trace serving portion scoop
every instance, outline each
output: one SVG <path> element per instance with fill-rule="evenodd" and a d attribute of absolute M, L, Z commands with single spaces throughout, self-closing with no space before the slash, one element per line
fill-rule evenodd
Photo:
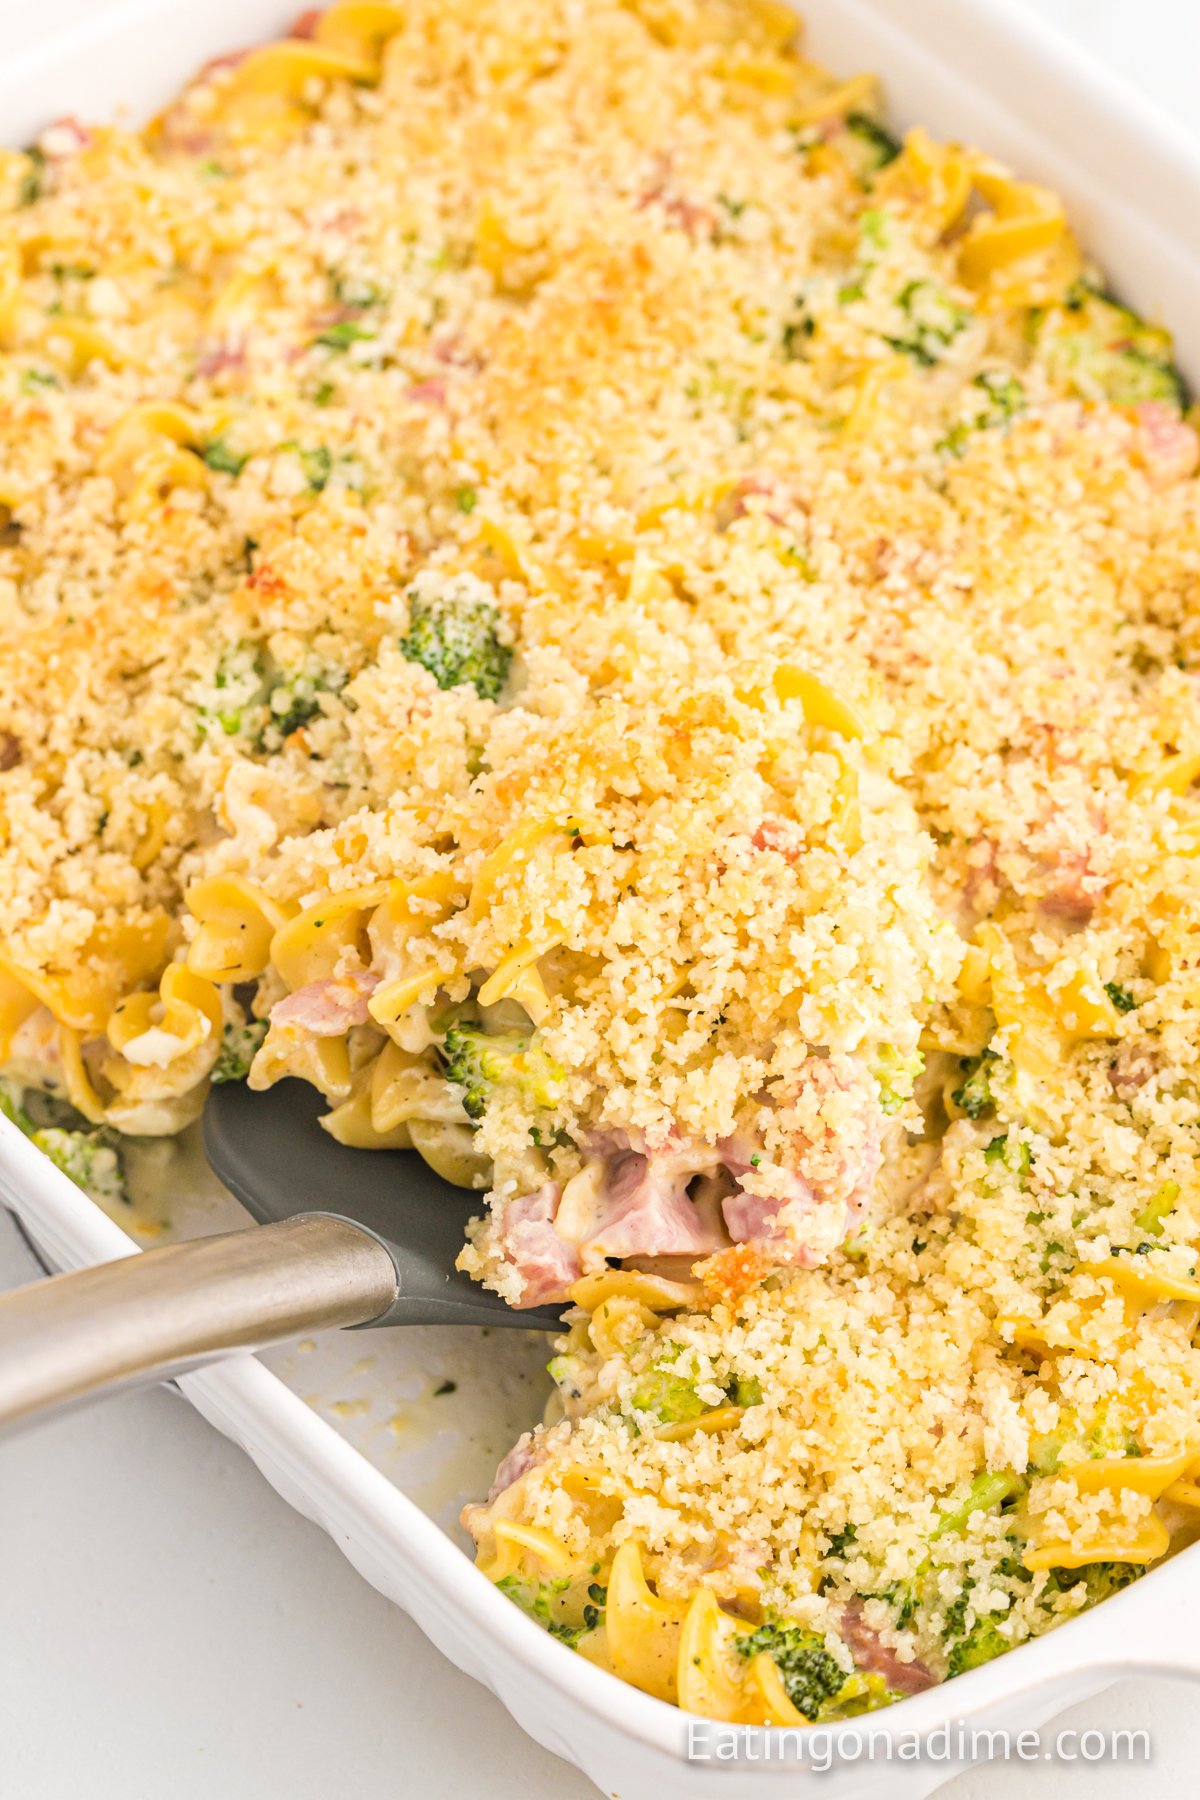
<path fill-rule="evenodd" d="M 259 1222 L 259 1226 L 173 1245 L 40 1281 L 0 1296 L 0 1431 L 121 1388 L 160 1381 L 241 1350 L 254 1350 L 331 1327 L 456 1324 L 556 1329 L 558 1309 L 516 1310 L 454 1268 L 468 1221 L 482 1206 L 481 1196 L 444 1182 L 415 1151 L 359 1151 L 339 1145 L 317 1123 L 324 1102 L 308 1085 L 290 1079 L 261 1094 L 234 1083 L 212 1089 L 202 1123 L 205 1153 L 215 1173 Z"/>

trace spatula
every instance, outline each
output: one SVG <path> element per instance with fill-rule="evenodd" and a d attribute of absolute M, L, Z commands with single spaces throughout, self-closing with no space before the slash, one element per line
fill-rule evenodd
<path fill-rule="evenodd" d="M 0 1296 L 0 1431 L 119 1389 L 161 1381 L 239 1350 L 258 1349 L 332 1327 L 450 1324 L 556 1329 L 557 1309 L 517 1311 L 454 1268 L 468 1219 L 482 1208 L 482 1196 L 456 1188 L 436 1175 L 415 1151 L 358 1151 L 337 1144 L 317 1123 L 323 1103 L 309 1086 L 290 1079 L 259 1095 L 235 1083 L 213 1088 L 203 1117 L 204 1152 L 217 1175 L 259 1222 L 258 1227 L 190 1241 L 38 1282 Z"/>

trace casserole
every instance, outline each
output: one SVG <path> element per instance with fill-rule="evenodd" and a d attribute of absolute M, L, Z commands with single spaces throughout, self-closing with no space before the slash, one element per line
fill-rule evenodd
<path fill-rule="evenodd" d="M 1039 160 L 1031 146 L 1023 154 L 1015 137 L 1004 138 L 1004 121 L 998 119 L 990 141 L 1027 167 L 1047 169 L 1072 196 L 1082 216 L 1092 228 L 1092 237 L 1113 267 L 1138 270 L 1137 283 L 1130 281 L 1131 296 L 1141 305 L 1151 310 L 1162 309 L 1172 293 L 1180 307 L 1184 296 L 1176 261 L 1179 254 L 1166 232 L 1158 229 L 1153 219 L 1148 227 L 1145 213 L 1136 218 L 1132 210 L 1115 207 L 1106 222 L 1098 216 L 1096 191 L 1083 182 L 1074 187 L 1068 175 L 1065 179 L 1052 166 L 1054 157 L 1061 154 L 1061 147 L 1052 144 L 1047 160 Z M 835 19 L 824 21 L 830 35 L 816 34 L 815 48 L 837 56 L 836 34 L 848 21 L 865 24 L 855 37 L 854 54 L 877 53 L 888 67 L 903 71 L 900 88 L 911 87 L 900 94 L 902 112 L 915 109 L 936 120 L 940 127 L 953 129 L 957 119 L 944 109 L 939 117 L 937 110 L 926 111 L 920 83 L 922 65 L 918 60 L 905 63 L 886 42 L 886 35 L 874 38 L 866 27 L 871 15 L 864 12 L 862 20 L 844 10 Z M 1058 105 L 1051 85 L 1043 90 L 1061 123 L 1065 118 L 1068 129 L 1091 142 L 1097 139 L 1096 120 L 1088 115 L 1087 105 L 1072 108 Z M 55 110 L 60 110 L 64 99 L 72 98 L 71 81 L 78 78 L 67 71 L 69 79 L 54 86 Z M 908 1716 L 915 1727 L 918 1719 L 934 1716 L 911 1707 Z M 1008 73 L 1019 72 L 1020 57 L 1009 54 Z M 972 1691 L 984 1699 L 986 1689 L 976 1680 Z M 1154 179 L 1153 170 L 1146 164 L 1141 171 L 1149 182 Z M 980 134 L 978 113 L 972 117 L 972 131 Z M 409 1597 L 414 1610 L 420 1614 L 419 1598 Z M 1021 1666 L 1032 1672 L 1032 1661 L 1028 1655 Z M 578 1757 L 590 1768 L 593 1764 L 577 1749 Z M 678 1722 L 670 1721 L 675 1736 L 679 1732 Z M 945 97 L 945 84 L 936 92 Z M 1089 207 L 1096 216 L 1088 219 Z M 94 92 L 90 109 L 95 110 Z M 993 1692 L 1004 1692 L 1003 1684 Z M 990 61 L 990 47 L 984 43 Z M 606 1785 L 612 1782 L 606 1772 Z"/>

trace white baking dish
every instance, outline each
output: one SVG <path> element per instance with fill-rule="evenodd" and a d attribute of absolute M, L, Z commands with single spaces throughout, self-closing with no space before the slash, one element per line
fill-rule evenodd
<path fill-rule="evenodd" d="M 539 1355 L 515 1333 L 502 1353 L 512 1378 L 496 1382 L 496 1348 L 444 1333 L 392 1333 L 376 1362 L 370 1337 L 281 1360 L 289 1383 L 244 1356 L 180 1382 L 188 1398 L 217 1427 L 243 1446 L 284 1499 L 325 1528 L 365 1578 L 408 1611 L 447 1657 L 494 1690 L 526 1731 L 623 1800 L 719 1793 L 731 1800 L 796 1780 L 795 1762 L 687 1763 L 686 1722 L 676 1711 L 610 1679 L 549 1638 L 490 1587 L 429 1512 L 445 1517 L 455 1482 L 474 1481 L 514 1427 L 536 1411 L 537 1397 L 519 1384 Z M 1086 241 L 1130 301 L 1174 326 L 1185 368 L 1200 386 L 1200 250 L 1188 238 L 1189 221 L 1200 220 L 1200 153 L 1191 139 L 1004 0 L 806 0 L 813 53 L 845 71 L 867 66 L 884 71 L 893 116 L 976 142 L 1065 194 Z M 158 0 L 95 7 L 91 0 L 56 0 L 40 39 L 0 67 L 0 137 L 19 144 L 55 116 L 148 112 L 210 54 L 284 29 L 290 12 L 279 0 L 209 0 L 204 8 Z M 1034 1727 L 1121 1674 L 1151 1671 L 1200 1679 L 1200 1642 L 1192 1624 L 1200 1599 L 1199 1546 L 1087 1616 L 988 1666 L 869 1720 L 872 1729 L 928 1734 L 946 1722 L 1015 1733 Z M 66 1269 L 134 1252 L 136 1244 L 0 1117 L 0 1192 L 55 1265 Z M 432 1361 L 461 1373 L 457 1431 L 467 1449 L 439 1504 L 426 1490 L 424 1511 L 381 1470 L 396 1467 L 410 1489 L 421 1483 L 423 1462 L 447 1456 L 445 1430 L 406 1457 L 381 1453 L 379 1416 L 426 1377 Z M 829 1800 L 880 1791 L 899 1796 L 928 1794 L 953 1770 L 941 1760 L 844 1763 L 823 1778 Z M 198 1192 L 178 1205 L 184 1230 L 219 1228 L 213 1197 Z M 355 1397 L 329 1402 L 330 1385 Z"/>

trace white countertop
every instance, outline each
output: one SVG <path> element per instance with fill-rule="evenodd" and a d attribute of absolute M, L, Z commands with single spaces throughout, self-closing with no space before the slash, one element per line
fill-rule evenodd
<path fill-rule="evenodd" d="M 0 1451 L 0 1695 L 0 1797 L 4 1800 L 151 1800 L 347 1800 L 401 1793 L 436 1800 L 466 1792 L 498 1800 L 583 1800 L 596 1792 L 583 1777 L 525 1738 L 494 1699 L 444 1661 L 402 1614 L 359 1578 L 325 1534 L 290 1510 L 241 1454 L 171 1393 L 156 1391 L 111 1402 L 14 1439 Z M 1153 1764 L 1019 1763 L 979 1768 L 945 1787 L 946 1800 L 1123 1800 L 1154 1788 L 1156 1800 L 1191 1800 L 1200 1748 L 1200 1703 L 1187 1685 L 1148 1680 L 1122 1683 L 1065 1717 L 1078 1728 L 1147 1728 L 1153 1743 Z M 1028 0 L 1190 124 L 1200 87 L 1200 8 L 1194 0 Z M 0 1288 L 34 1278 L 37 1270 L 6 1215 L 0 1214 Z M 0 0 L 19 37 L 30 37 L 52 8 Z"/>

